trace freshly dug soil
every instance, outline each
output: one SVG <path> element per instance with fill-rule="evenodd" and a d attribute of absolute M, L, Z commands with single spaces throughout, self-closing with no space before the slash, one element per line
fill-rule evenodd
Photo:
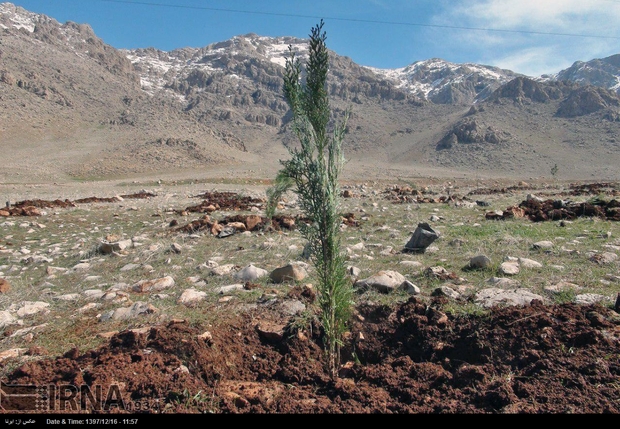
<path fill-rule="evenodd" d="M 338 377 L 331 377 L 327 368 L 320 330 L 310 326 L 301 329 L 267 305 L 230 316 L 230 320 L 205 328 L 178 321 L 138 331 L 123 331 L 113 336 L 107 345 L 91 351 L 70 350 L 64 356 L 28 362 L 10 374 L 5 384 L 54 385 L 48 408 L 40 412 L 139 413 L 405 413 L 489 414 L 504 413 L 614 413 L 620 413 L 620 315 L 610 308 L 599 305 L 546 305 L 534 300 L 530 306 L 496 308 L 484 316 L 454 316 L 445 311 L 441 300 L 426 303 L 416 297 L 394 307 L 368 305 L 358 306 L 342 355 L 344 364 Z M 63 385 L 86 386 L 77 397 L 82 404 L 72 411 L 59 400 Z M 267 334 L 266 326 L 282 326 L 280 335 Z M 94 393 L 98 387 L 104 392 L 99 401 Z"/>

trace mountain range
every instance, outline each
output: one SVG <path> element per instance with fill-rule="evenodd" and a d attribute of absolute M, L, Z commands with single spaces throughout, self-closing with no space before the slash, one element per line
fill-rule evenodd
<path fill-rule="evenodd" d="M 152 48 L 129 50 L 114 49 L 95 35 L 89 24 L 60 23 L 51 17 L 34 13 L 9 3 L 0 3 L 0 148 L 3 160 L 1 182 L 133 177 L 147 175 L 179 174 L 239 167 L 267 173 L 289 156 L 287 149 L 298 143 L 290 130 L 290 112 L 282 92 L 284 65 L 290 49 L 305 58 L 308 40 L 247 34 L 203 47 L 163 51 Z M 528 178 L 553 175 L 565 179 L 620 179 L 620 54 L 585 62 L 577 60 L 571 67 L 556 74 L 533 77 L 481 64 L 454 64 L 435 57 L 397 69 L 377 69 L 359 65 L 331 50 L 328 89 L 333 120 L 340 120 L 350 111 L 344 150 L 349 163 L 346 169 L 362 177 L 435 175 L 450 176 L 468 175 Z"/>

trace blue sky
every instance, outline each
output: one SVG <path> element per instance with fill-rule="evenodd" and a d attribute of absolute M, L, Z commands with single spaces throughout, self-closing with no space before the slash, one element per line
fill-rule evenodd
<path fill-rule="evenodd" d="M 568 67 L 576 60 L 586 61 L 620 53 L 620 0 L 312 0 L 252 0 L 13 0 L 12 3 L 33 12 L 45 14 L 63 23 L 67 21 L 89 24 L 104 42 L 118 48 L 139 48 L 154 47 L 165 51 L 185 47 L 201 47 L 239 35 L 254 33 L 264 36 L 288 36 L 307 37 L 311 29 L 323 17 L 327 34 L 327 46 L 339 54 L 350 57 L 358 64 L 381 68 L 399 68 L 421 60 L 438 58 L 457 63 L 476 63 L 496 66 L 532 76 L 555 72 Z"/>

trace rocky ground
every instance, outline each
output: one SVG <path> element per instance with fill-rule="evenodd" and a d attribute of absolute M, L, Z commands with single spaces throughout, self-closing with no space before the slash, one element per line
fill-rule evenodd
<path fill-rule="evenodd" d="M 59 355 L 51 354 L 38 344 L 36 327 L 45 328 L 45 321 L 60 316 L 58 304 L 30 333 L 23 332 L 30 344 L 11 357 L 6 350 L 20 326 L 4 324 L 1 404 L 5 414 L 32 414 L 32 396 L 18 396 L 18 386 L 44 386 L 38 414 L 89 412 L 95 414 L 261 413 L 278 414 L 340 413 L 549 414 L 615 414 L 620 412 L 620 303 L 608 296 L 592 300 L 592 294 L 561 304 L 532 293 L 515 298 L 518 287 L 498 286 L 505 294 L 499 303 L 483 293 L 491 287 L 454 297 L 467 289 L 453 272 L 430 271 L 439 278 L 429 283 L 438 285 L 422 291 L 401 281 L 398 286 L 408 287 L 408 298 L 388 304 L 378 300 L 359 300 L 342 351 L 342 366 L 336 378 L 327 371 L 321 330 L 314 319 L 300 319 L 299 306 L 306 309 L 315 303 L 317 292 L 302 281 L 286 289 L 235 276 L 245 289 L 265 289 L 254 302 L 224 307 L 229 299 L 206 300 L 204 291 L 196 296 L 199 313 L 218 315 L 207 323 L 191 317 L 152 318 L 147 323 L 109 331 L 101 319 L 123 318 L 118 309 L 135 309 L 139 321 L 154 308 L 137 302 L 146 300 L 155 279 L 148 284 L 137 282 L 115 296 L 132 298 L 111 312 L 85 308 L 85 315 L 98 313 L 99 321 L 84 316 L 72 329 L 82 329 L 85 337 L 98 330 L 106 339 L 94 348 L 69 347 Z M 523 222 L 540 223 L 540 210 L 570 222 L 582 215 L 571 204 L 543 209 L 532 202 L 521 207 Z M 403 186 L 372 194 L 401 207 L 426 199 L 442 205 L 439 196 L 425 196 Z M 594 258 L 606 254 L 606 284 L 618 282 L 617 246 L 610 244 Z M 105 210 L 106 198 L 88 201 L 68 192 L 55 210 L 71 210 L 61 204 L 90 204 L 93 212 Z M 186 228 L 208 205 L 182 205 L 189 214 L 175 213 L 177 223 L 168 228 Z M 510 270 L 537 263 L 525 257 L 498 266 L 509 285 Z M 515 189 L 500 184 L 475 191 L 479 198 L 509 193 Z M 14 222 L 34 219 L 14 203 L 3 217 Z M 509 218 L 520 212 L 513 207 L 505 210 L 482 209 L 481 214 Z M 455 301 L 485 307 L 486 311 L 454 312 Z M 139 191 L 123 193 L 126 207 L 140 204 Z M 573 198 L 581 192 L 601 195 L 602 189 L 572 186 Z M 222 233 L 206 222 L 185 233 L 195 233 L 206 224 L 205 235 Z M 8 263 L 4 265 L 9 283 L 19 284 Z M 6 235 L 1 243 L 5 251 L 13 248 Z M 235 198 L 235 204 L 251 204 L 253 199 Z M 211 203 L 221 206 L 227 201 L 220 196 Z M 27 310 L 20 306 L 22 319 L 28 320 Z M 361 247 L 350 246 L 347 250 L 362 253 Z M 601 214 L 616 212 L 614 204 Z M 46 280 L 55 283 L 53 270 Z M 186 290 L 177 302 L 181 308 Z M 610 216 L 600 222 L 616 222 Z M 38 196 L 51 196 L 39 189 Z M 116 248 L 119 259 L 124 252 Z M 388 251 L 390 259 L 398 255 Z M 190 258 L 185 252 L 178 258 Z"/>

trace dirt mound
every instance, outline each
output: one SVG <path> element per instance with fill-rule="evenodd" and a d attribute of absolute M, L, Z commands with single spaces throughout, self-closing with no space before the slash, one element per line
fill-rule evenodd
<path fill-rule="evenodd" d="M 107 203 L 118 202 L 124 199 L 145 199 L 157 196 L 149 192 L 141 191 L 136 193 L 120 195 L 120 197 L 95 197 L 95 196 L 78 199 L 71 201 L 68 199 L 62 200 L 58 199 L 54 200 L 44 200 L 40 199 L 19 201 L 12 205 L 7 205 L 5 209 L 0 209 L 0 216 L 8 217 L 9 216 L 38 216 L 42 213 L 37 209 L 46 208 L 65 208 L 76 207 L 76 204 L 101 203 Z"/>
<path fill-rule="evenodd" d="M 113 336 L 106 346 L 82 354 L 77 350 L 70 350 L 62 357 L 28 362 L 8 376 L 7 384 L 55 385 L 46 412 L 70 412 L 61 400 L 62 385 L 87 386 L 72 392 L 74 411 L 136 413 L 471 413 L 620 413 L 620 356 L 617 352 L 620 338 L 620 316 L 611 309 L 597 305 L 570 304 L 547 306 L 535 301 L 528 307 L 495 308 L 485 317 L 454 316 L 445 311 L 441 300 L 428 303 L 412 298 L 405 303 L 392 307 L 367 304 L 359 307 L 343 353 L 346 363 L 335 380 L 328 375 L 319 330 L 314 326 L 284 325 L 286 319 L 271 307 L 249 311 L 215 326 L 205 328 L 178 321 L 141 330 L 123 331 Z M 281 336 L 265 335 L 262 326 L 281 326 Z M 97 402 L 97 395 L 86 395 L 98 389 L 114 393 Z"/>
<path fill-rule="evenodd" d="M 201 213 L 210 213 L 217 210 L 227 210 L 234 211 L 249 210 L 254 206 L 261 207 L 266 202 L 262 199 L 247 196 L 243 196 L 233 192 L 214 192 L 206 192 L 195 197 L 204 199 L 201 203 L 193 206 L 186 207 L 184 210 L 178 211 L 178 213 L 188 212 Z"/>
<path fill-rule="evenodd" d="M 600 198 L 595 198 L 588 202 L 583 202 L 577 203 L 560 200 L 550 200 L 540 201 L 533 199 L 522 202 L 518 207 L 523 209 L 526 215 L 531 221 L 536 222 L 551 220 L 572 220 L 578 217 L 596 217 L 605 220 L 616 221 L 620 221 L 620 202 L 614 199 L 607 201 Z"/>

